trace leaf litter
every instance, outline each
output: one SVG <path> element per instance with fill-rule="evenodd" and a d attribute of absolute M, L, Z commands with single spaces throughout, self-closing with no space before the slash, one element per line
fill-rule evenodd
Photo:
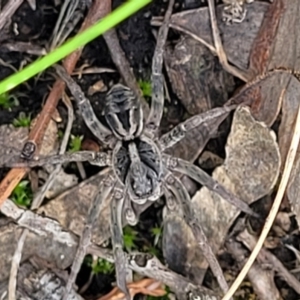
<path fill-rule="evenodd" d="M 246 107 L 241 107 L 235 112 L 230 133 L 227 141 L 226 150 L 226 157 L 223 165 L 215 169 L 212 176 L 232 192 L 250 204 L 271 192 L 278 178 L 280 167 L 280 157 L 279 150 L 274 132 L 261 122 L 255 121 Z M 223 243 L 228 230 L 234 220 L 239 213 L 238 209 L 226 202 L 206 188 L 201 188 L 192 199 L 193 205 L 199 219 L 200 219 L 209 242 L 213 249 L 217 252 L 220 247 Z M 186 254 L 189 259 L 186 264 L 194 269 L 195 273 L 190 276 L 201 281 L 199 274 L 199 270 L 205 269 L 207 265 L 205 259 L 201 258 L 201 254 L 192 249 L 196 253 L 190 253 Z M 172 259 L 176 254 L 170 255 L 169 265 L 173 264 L 176 269 L 180 268 L 176 264 L 176 260 Z M 172 232 L 167 231 L 170 235 L 169 240 L 165 243 L 170 245 L 173 241 Z M 192 244 L 190 241 L 182 244 Z M 176 252 L 176 248 L 172 251 Z M 174 238 L 176 241 L 176 234 Z"/>

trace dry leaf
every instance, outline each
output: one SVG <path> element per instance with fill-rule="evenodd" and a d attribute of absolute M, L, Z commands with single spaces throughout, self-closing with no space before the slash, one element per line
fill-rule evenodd
<path fill-rule="evenodd" d="M 212 176 L 229 190 L 249 204 L 271 192 L 278 178 L 280 166 L 280 155 L 274 132 L 262 123 L 255 121 L 246 107 L 241 107 L 236 110 L 234 117 L 230 135 L 229 135 L 226 148 L 226 158 L 223 165 L 215 170 Z M 216 253 L 224 241 L 228 229 L 240 211 L 206 188 L 202 188 L 192 199 L 193 205 L 210 244 Z M 185 269 L 189 271 L 194 271 L 188 276 L 202 281 L 201 270 L 207 268 L 207 263 L 198 250 L 193 254 L 193 250 L 189 249 L 182 253 L 174 248 L 171 259 L 167 261 L 172 269 L 180 268 L 176 264 L 180 257 L 189 259 L 185 263 Z M 174 242 L 172 236 L 165 237 L 169 245 L 173 241 L 177 248 L 181 249 L 181 239 L 185 242 L 189 239 L 190 233 L 184 228 L 179 227 L 177 232 L 181 232 L 181 238 Z M 191 249 L 194 244 L 190 241 Z M 169 225 L 170 229 L 172 224 Z"/>
<path fill-rule="evenodd" d="M 65 280 L 59 276 L 62 272 L 58 270 L 53 271 L 45 267 L 38 264 L 34 261 L 33 263 L 29 262 L 23 263 L 18 271 L 17 286 L 17 299 L 22 299 L 26 300 L 33 299 L 42 299 L 61 300 L 65 289 Z M 8 282 L 3 282 L 0 288 L 0 295 L 2 295 L 1 299 L 8 299 L 2 296 L 7 293 Z M 72 289 L 72 290 L 67 300 L 83 300 L 83 298 L 79 295 Z"/>
<path fill-rule="evenodd" d="M 28 132 L 29 132 L 28 128 L 23 127 L 15 128 L 14 126 L 10 125 L 4 125 L 0 126 L 0 163 L 3 164 L 3 163 L 8 161 L 12 158 L 20 154 L 20 150 L 23 146 L 28 136 Z"/>
<path fill-rule="evenodd" d="M 218 5 L 216 9 L 218 24 L 222 38 L 224 48 L 229 62 L 241 69 L 247 71 L 249 63 L 249 59 L 252 46 L 253 43 L 261 26 L 265 13 L 268 9 L 270 4 L 258 1 L 253 3 L 248 7 L 247 16 L 243 22 L 239 24 L 234 23 L 229 26 L 222 21 L 222 13 L 224 9 L 224 5 Z M 209 16 L 208 7 L 185 11 L 173 15 L 171 21 L 171 28 L 174 24 L 179 31 L 180 27 L 192 33 L 205 41 L 209 45 L 214 46 L 211 30 L 211 26 Z"/>
<path fill-rule="evenodd" d="M 228 100 L 228 93 L 232 92 L 234 83 L 232 76 L 223 70 L 218 60 L 206 47 L 190 37 L 183 37 L 176 43 L 175 48 L 173 45 L 166 48 L 164 54 L 164 59 L 169 78 L 172 84 L 172 88 L 188 112 L 193 115 L 206 111 L 214 107 L 221 106 Z"/>

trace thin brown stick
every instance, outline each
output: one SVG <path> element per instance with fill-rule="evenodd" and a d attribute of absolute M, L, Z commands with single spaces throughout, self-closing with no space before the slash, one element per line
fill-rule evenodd
<path fill-rule="evenodd" d="M 250 54 L 249 63 L 249 69 L 254 76 L 261 74 L 267 71 L 267 69 L 273 54 L 272 48 L 274 43 L 278 28 L 281 17 L 284 10 L 287 2 L 283 0 L 275 0 L 269 7 L 265 15 L 259 30 L 252 45 Z"/>
<path fill-rule="evenodd" d="M 121 75 L 125 82 L 127 86 L 131 89 L 140 97 L 141 97 L 141 91 L 137 83 L 134 75 L 132 71 L 129 63 L 125 55 L 125 54 L 120 45 L 117 34 L 115 30 L 116 29 L 112 29 L 107 32 L 103 35 L 107 45 L 108 45 L 112 59 Z"/>
<path fill-rule="evenodd" d="M 128 289 L 132 298 L 137 294 L 140 294 L 152 296 L 157 297 L 166 295 L 166 291 L 162 288 L 162 284 L 159 282 L 153 279 L 146 278 L 141 280 L 137 282 L 133 282 L 128 284 Z M 116 286 L 114 289 L 107 294 L 97 299 L 98 300 L 121 300 L 125 299 L 125 297 L 124 293 L 120 291 Z"/>

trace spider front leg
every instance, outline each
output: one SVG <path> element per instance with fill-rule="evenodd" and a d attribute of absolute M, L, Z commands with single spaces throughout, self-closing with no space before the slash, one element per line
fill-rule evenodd
<path fill-rule="evenodd" d="M 162 151 L 173 146 L 184 138 L 187 132 L 197 127 L 199 127 L 199 134 L 204 134 L 204 135 L 210 131 L 209 124 L 221 118 L 222 120 L 226 118 L 230 112 L 236 108 L 236 105 L 232 105 L 228 106 L 218 107 L 208 111 L 194 116 L 181 123 L 165 134 L 160 137 L 159 142 L 161 150 Z M 201 131 L 200 129 L 201 125 Z"/>
<path fill-rule="evenodd" d="M 112 132 L 99 121 L 94 112 L 90 102 L 85 96 L 78 84 L 75 82 L 62 66 L 56 64 L 55 68 L 58 74 L 66 83 L 69 89 L 76 101 L 77 105 L 84 120 L 87 126 L 91 131 L 95 137 L 96 137 L 103 143 L 110 146 L 114 145 L 115 139 L 112 134 Z"/>
<path fill-rule="evenodd" d="M 190 177 L 196 181 L 219 195 L 225 200 L 235 206 L 242 211 L 248 214 L 258 218 L 260 216 L 256 213 L 244 202 L 207 174 L 205 172 L 195 165 L 179 158 L 176 158 L 166 154 L 162 155 L 164 165 L 171 171 L 176 171 Z"/>
<path fill-rule="evenodd" d="M 163 54 L 165 43 L 166 43 L 170 20 L 172 12 L 172 8 L 175 1 L 174 0 L 170 0 L 165 16 L 163 25 L 160 27 L 157 38 L 157 42 L 154 54 L 152 65 L 152 95 L 150 112 L 146 124 L 146 129 L 151 137 L 157 133 L 163 113 L 164 101 L 163 77 L 162 73 L 163 61 Z"/>
<path fill-rule="evenodd" d="M 91 242 L 92 230 L 94 224 L 101 211 L 104 201 L 110 194 L 114 186 L 115 181 L 111 173 L 108 168 L 108 173 L 104 180 L 101 183 L 100 189 L 91 204 L 81 237 L 79 243 L 79 244 L 72 267 L 71 268 L 71 272 L 66 286 L 64 295 L 63 300 L 67 300 L 71 291 L 87 251 L 87 249 Z"/>
<path fill-rule="evenodd" d="M 98 152 L 90 151 L 80 151 L 73 153 L 67 153 L 60 155 L 56 155 L 45 157 L 40 157 L 34 158 L 30 160 L 25 160 L 20 161 L 19 156 L 12 157 L 10 160 L 4 163 L 0 163 L 0 167 L 8 167 L 21 168 L 32 167 L 43 166 L 49 164 L 53 165 L 58 164 L 62 164 L 72 162 L 83 162 L 88 161 L 92 164 L 97 165 L 102 167 L 111 165 L 111 153 Z"/>
<path fill-rule="evenodd" d="M 127 264 L 128 266 L 127 258 L 123 250 L 123 233 L 122 218 L 123 206 L 125 201 L 125 192 L 118 188 L 115 188 L 111 204 L 111 230 L 113 251 L 115 263 L 116 277 L 117 281 L 117 285 L 120 289 L 125 295 L 127 300 L 131 300 L 131 297 L 127 287 L 126 277 L 127 273 Z"/>
<path fill-rule="evenodd" d="M 192 231 L 194 236 L 210 266 L 212 271 L 224 293 L 226 293 L 228 289 L 228 286 L 223 274 L 222 270 L 209 244 L 201 226 L 195 215 L 191 206 L 191 202 L 190 197 L 188 192 L 184 186 L 179 179 L 174 176 L 171 172 L 166 172 L 166 175 L 164 179 L 165 187 L 165 193 L 168 199 L 173 198 L 173 201 L 177 203 L 177 205 L 182 207 L 183 217 L 186 222 Z"/>

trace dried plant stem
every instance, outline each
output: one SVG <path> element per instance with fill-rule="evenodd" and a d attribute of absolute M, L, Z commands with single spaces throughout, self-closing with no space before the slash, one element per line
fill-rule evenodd
<path fill-rule="evenodd" d="M 21 260 L 22 254 L 22 252 L 27 234 L 29 230 L 28 229 L 24 229 L 21 234 L 20 238 L 19 238 L 15 252 L 12 259 L 10 275 L 9 279 L 8 290 L 8 300 L 16 300 L 16 296 L 17 278 L 18 271 Z"/>
<path fill-rule="evenodd" d="M 298 147 L 300 135 L 300 107 L 299 105 L 295 127 L 294 132 L 289 150 L 285 164 L 282 177 L 280 183 L 273 205 L 267 218 L 264 227 L 255 247 L 254 248 L 247 262 L 234 282 L 222 300 L 229 300 L 234 294 L 244 279 L 255 260 L 258 255 L 269 232 L 271 228 L 276 216 L 286 189 L 293 165 Z"/>
<path fill-rule="evenodd" d="M 220 36 L 220 33 L 218 28 L 216 16 L 215 11 L 215 5 L 214 0 L 208 0 L 209 13 L 211 21 L 211 25 L 214 43 L 216 52 L 220 61 L 220 62 L 225 70 L 231 74 L 246 82 L 250 79 L 246 72 L 243 71 L 233 66 L 228 63 L 227 56 L 224 50 Z"/>

